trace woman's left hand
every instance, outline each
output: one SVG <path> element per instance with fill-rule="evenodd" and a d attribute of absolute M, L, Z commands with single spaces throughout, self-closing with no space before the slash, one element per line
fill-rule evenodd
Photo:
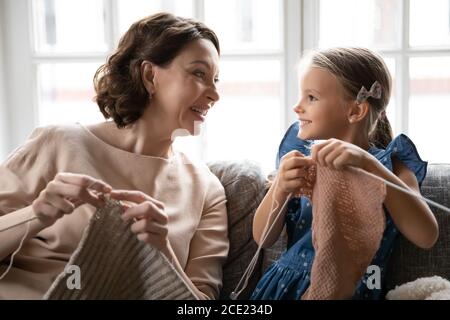
<path fill-rule="evenodd" d="M 312 160 L 318 164 L 338 170 L 342 170 L 346 166 L 352 166 L 367 169 L 369 165 L 375 158 L 370 154 L 361 148 L 353 144 L 337 139 L 329 139 L 322 143 L 313 146 L 311 152 Z"/>
<path fill-rule="evenodd" d="M 164 204 L 140 191 L 118 190 L 114 190 L 110 192 L 111 199 L 126 201 L 132 205 L 124 205 L 125 210 L 121 217 L 125 221 L 133 220 L 135 221 L 131 226 L 131 231 L 136 234 L 139 240 L 149 244 L 166 254 L 169 248 L 168 231 L 168 218 L 164 208 Z"/>

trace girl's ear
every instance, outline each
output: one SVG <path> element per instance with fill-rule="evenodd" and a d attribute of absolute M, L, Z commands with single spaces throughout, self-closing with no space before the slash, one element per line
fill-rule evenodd
<path fill-rule="evenodd" d="M 359 103 L 355 102 L 351 104 L 350 108 L 349 108 L 347 117 L 349 122 L 352 123 L 356 123 L 363 120 L 369 111 L 370 105 L 366 102 Z"/>
<path fill-rule="evenodd" d="M 141 79 L 144 86 L 149 94 L 150 98 L 154 93 L 155 91 L 154 78 L 154 64 L 149 61 L 144 60 L 141 64 Z"/>

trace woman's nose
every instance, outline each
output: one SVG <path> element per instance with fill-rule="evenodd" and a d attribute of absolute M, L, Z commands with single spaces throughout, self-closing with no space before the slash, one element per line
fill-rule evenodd
<path fill-rule="evenodd" d="M 212 101 L 213 103 L 217 102 L 220 98 L 220 96 L 218 92 L 217 88 L 215 85 L 208 91 L 207 95 L 208 99 Z"/>

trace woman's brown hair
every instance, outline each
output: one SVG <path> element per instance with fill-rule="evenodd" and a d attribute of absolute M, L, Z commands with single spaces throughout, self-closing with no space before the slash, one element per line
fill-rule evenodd
<path fill-rule="evenodd" d="M 202 23 L 192 19 L 177 17 L 168 13 L 158 13 L 135 22 L 121 38 L 117 49 L 96 72 L 94 78 L 94 85 L 96 92 L 95 100 L 105 118 L 112 118 L 119 128 L 126 127 L 139 119 L 148 105 L 151 98 L 141 80 L 141 64 L 145 59 L 157 65 L 164 66 L 170 63 L 189 42 L 199 39 L 206 39 L 211 41 L 220 55 L 220 48 L 218 39 L 214 32 Z"/>
<path fill-rule="evenodd" d="M 388 69 L 382 58 L 377 54 L 365 48 L 332 48 L 320 51 L 313 52 L 309 59 L 311 65 L 328 71 L 336 77 L 343 87 L 349 99 L 355 99 L 363 86 L 368 90 L 377 81 L 381 86 L 381 95 L 379 99 L 370 97 L 366 100 L 370 107 L 368 119 L 366 122 L 370 145 L 384 149 L 392 141 L 393 135 L 390 123 L 386 116 L 385 110 L 390 100 L 392 80 Z"/>

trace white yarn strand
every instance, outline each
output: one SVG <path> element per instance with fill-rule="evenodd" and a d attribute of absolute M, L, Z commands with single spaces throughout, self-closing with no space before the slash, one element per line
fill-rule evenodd
<path fill-rule="evenodd" d="M 243 290 L 247 287 L 249 278 L 250 278 L 258 259 L 262 246 L 266 240 L 272 229 L 278 220 L 281 214 L 284 210 L 292 195 L 292 193 L 289 194 L 283 205 L 276 216 L 273 222 L 269 228 L 269 222 L 272 215 L 277 209 L 279 205 L 278 201 L 275 200 L 274 196 L 279 182 L 275 182 L 274 190 L 272 194 L 272 198 L 271 211 L 269 215 L 269 218 L 266 223 L 262 235 L 262 240 L 259 241 L 258 247 L 249 265 L 242 276 L 235 289 L 230 295 L 231 300 L 236 300 Z M 237 291 L 241 285 L 244 280 L 244 286 L 238 291 Z M 275 208 L 273 207 L 275 203 Z"/>
<path fill-rule="evenodd" d="M 12 267 L 14 258 L 16 254 L 20 251 L 26 238 L 28 235 L 30 229 L 31 221 L 32 220 L 28 220 L 27 227 L 26 225 L 26 230 L 23 236 L 17 249 L 13 252 L 11 256 L 9 265 L 8 267 L 5 271 L 0 277 L 0 280 L 2 280 L 9 272 Z"/>

